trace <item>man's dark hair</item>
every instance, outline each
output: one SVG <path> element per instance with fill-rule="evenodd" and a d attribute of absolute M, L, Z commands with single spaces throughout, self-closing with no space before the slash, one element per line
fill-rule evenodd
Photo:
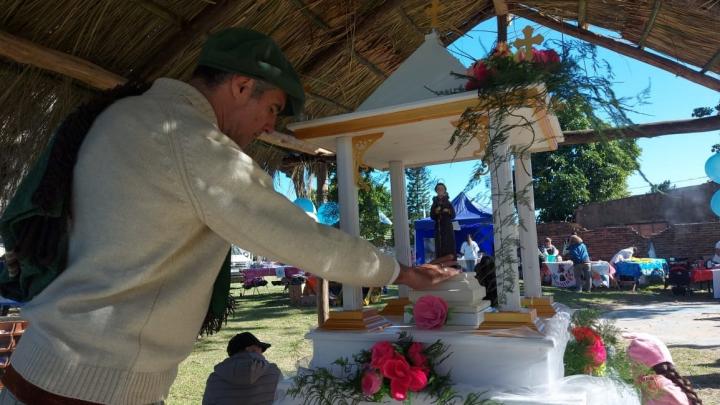
<path fill-rule="evenodd" d="M 192 78 L 201 79 L 207 87 L 211 89 L 216 87 L 226 81 L 230 79 L 234 74 L 229 72 L 224 71 L 214 68 L 206 66 L 198 65 L 192 74 Z"/>

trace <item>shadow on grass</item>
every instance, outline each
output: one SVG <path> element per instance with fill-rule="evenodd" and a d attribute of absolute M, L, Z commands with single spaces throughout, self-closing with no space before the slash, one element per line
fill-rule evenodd
<path fill-rule="evenodd" d="M 670 289 L 665 290 L 662 286 L 651 286 L 635 290 L 637 291 L 600 288 L 596 289 L 589 293 L 579 293 L 572 290 L 546 286 L 542 288 L 544 292 L 552 294 L 555 301 L 560 302 L 572 308 L 593 308 L 602 311 L 608 311 L 625 306 L 640 306 L 664 303 L 682 303 L 688 305 L 704 305 L 716 302 L 709 293 L 695 293 L 684 296 L 674 295 Z"/>
<path fill-rule="evenodd" d="M 705 345 L 685 344 L 671 344 L 666 346 L 668 346 L 668 348 L 679 348 L 696 349 L 700 350 L 709 349 L 715 349 L 720 348 L 720 345 Z M 720 359 L 717 361 L 720 362 Z"/>
<path fill-rule="evenodd" d="M 720 373 L 713 373 L 709 374 L 688 376 L 687 377 L 692 383 L 694 388 L 709 389 L 720 389 Z"/>

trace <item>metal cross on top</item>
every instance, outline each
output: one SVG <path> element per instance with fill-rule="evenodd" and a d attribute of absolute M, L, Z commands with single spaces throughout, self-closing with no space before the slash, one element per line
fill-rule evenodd
<path fill-rule="evenodd" d="M 525 37 L 522 39 L 517 39 L 512 43 L 519 52 L 523 52 L 527 55 L 530 55 L 532 52 L 532 48 L 533 44 L 541 45 L 543 41 L 543 36 L 539 34 L 535 36 L 532 36 L 533 30 L 532 26 L 526 26 L 522 31 Z M 521 48 L 525 48 L 524 50 Z"/>
<path fill-rule="evenodd" d="M 432 0 L 430 8 L 426 9 L 426 13 L 431 19 L 431 29 L 439 29 L 439 18 L 438 18 L 441 7 L 440 0 Z"/>

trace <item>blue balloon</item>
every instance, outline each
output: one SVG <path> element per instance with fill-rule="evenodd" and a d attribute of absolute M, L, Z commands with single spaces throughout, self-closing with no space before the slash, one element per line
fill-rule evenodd
<path fill-rule="evenodd" d="M 317 212 L 314 205 L 311 200 L 310 200 L 306 198 L 297 198 L 294 202 L 294 204 L 301 208 L 304 211 L 308 213 L 315 213 Z"/>
<path fill-rule="evenodd" d="M 711 199 L 710 205 L 713 212 L 718 216 L 720 216 L 720 190 L 719 190 L 714 193 L 714 194 Z"/>
<path fill-rule="evenodd" d="M 318 222 L 325 225 L 331 226 L 339 222 L 339 207 L 337 203 L 333 202 L 328 202 L 321 205 L 318 210 Z"/>
<path fill-rule="evenodd" d="M 705 166 L 705 171 L 708 177 L 717 183 L 720 183 L 720 153 L 715 153 L 706 161 Z"/>

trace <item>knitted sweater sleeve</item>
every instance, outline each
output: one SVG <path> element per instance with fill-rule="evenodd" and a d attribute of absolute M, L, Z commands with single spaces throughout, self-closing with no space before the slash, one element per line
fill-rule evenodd
<path fill-rule="evenodd" d="M 282 195 L 274 191 L 272 178 L 231 140 L 219 131 L 206 130 L 176 137 L 176 155 L 189 196 L 198 215 L 205 224 L 222 238 L 247 250 L 302 269 L 327 279 L 359 286 L 381 286 L 394 282 L 400 269 L 395 259 L 382 253 L 365 240 L 317 223 Z"/>

